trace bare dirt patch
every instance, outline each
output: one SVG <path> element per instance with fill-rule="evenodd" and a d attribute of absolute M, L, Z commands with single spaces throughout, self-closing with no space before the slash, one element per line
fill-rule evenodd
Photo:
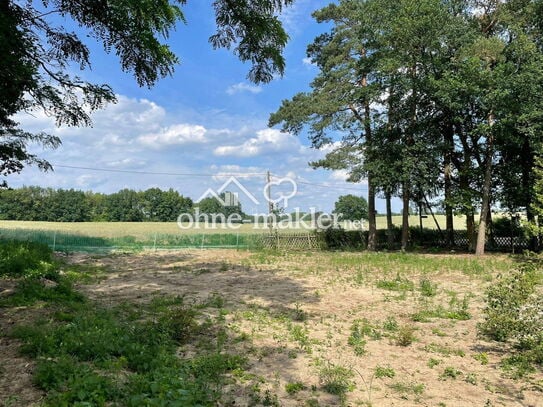
<path fill-rule="evenodd" d="M 213 250 L 130 254 L 105 256 L 73 255 L 68 257 L 68 262 L 104 268 L 107 272 L 99 282 L 78 288 L 91 299 L 107 304 L 147 302 L 157 296 L 182 296 L 196 304 L 217 298 L 228 328 L 230 350 L 248 357 L 249 362 L 246 371 L 224 390 L 223 405 L 333 406 L 338 405 L 410 406 L 543 406 L 543 374 L 539 371 L 528 378 L 513 380 L 497 366 L 508 349 L 501 345 L 484 341 L 477 337 L 477 324 L 481 319 L 485 289 L 497 272 L 512 267 L 512 261 L 504 256 L 475 260 L 471 257 L 410 255 L 404 258 L 381 254 L 296 253 L 279 255 L 238 251 Z M 422 295 L 420 285 L 423 278 L 435 286 L 436 293 L 431 296 Z M 470 315 L 466 319 L 445 317 L 446 311 L 463 311 Z M 412 317 L 422 310 L 438 313 L 422 320 Z M 405 346 L 400 346 L 400 336 L 407 331 L 412 332 Z M 24 373 L 4 364 L 9 372 L 27 380 Z M 199 350 L 188 346 L 180 350 L 180 355 L 189 355 Z M 6 374 L 0 377 L 0 394 L 6 394 L 3 389 Z M 15 345 L 2 342 L 3 348 L 10 349 Z M 339 367 L 351 373 L 342 377 Z"/>

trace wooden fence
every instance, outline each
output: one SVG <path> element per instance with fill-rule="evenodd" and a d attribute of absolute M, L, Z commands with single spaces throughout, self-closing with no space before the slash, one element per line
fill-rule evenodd
<path fill-rule="evenodd" d="M 318 250 L 325 247 L 325 243 L 321 236 L 314 233 L 298 234 L 283 234 L 275 233 L 277 234 L 266 235 L 262 236 L 262 243 L 263 248 L 285 250 Z"/>

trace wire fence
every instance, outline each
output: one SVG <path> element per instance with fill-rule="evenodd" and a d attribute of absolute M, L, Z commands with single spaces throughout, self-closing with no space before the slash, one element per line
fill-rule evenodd
<path fill-rule="evenodd" d="M 320 232 L 260 233 L 256 234 L 235 232 L 223 233 L 180 233 L 176 234 L 152 233 L 146 235 L 115 237 L 99 237 L 55 230 L 47 230 L 7 228 L 0 228 L 0 240 L 10 240 L 29 241 L 48 245 L 53 251 L 68 252 L 83 252 L 92 253 L 120 251 L 199 249 L 241 249 L 252 250 L 265 249 L 298 250 L 364 250 L 367 245 L 367 231 L 330 230 L 326 232 Z M 447 239 L 444 233 L 436 230 L 420 230 L 411 227 L 409 247 L 413 248 L 470 250 L 470 242 L 466 231 L 455 231 L 451 239 Z M 507 237 L 490 237 L 487 241 L 487 249 L 491 251 L 506 252 L 520 252 L 529 248 L 529 241 L 525 236 Z M 399 249 L 401 240 L 400 229 L 394 229 L 390 240 L 386 230 L 377 230 L 377 249 Z"/>
<path fill-rule="evenodd" d="M 48 245 L 53 251 L 76 252 L 90 252 L 155 250 L 198 249 L 224 248 L 229 249 L 255 249 L 263 247 L 266 236 L 239 233 L 221 234 L 151 234 L 143 238 L 130 236 L 105 238 L 74 234 L 51 230 L 13 229 L 0 229 L 0 239 L 11 240 L 29 241 Z"/>

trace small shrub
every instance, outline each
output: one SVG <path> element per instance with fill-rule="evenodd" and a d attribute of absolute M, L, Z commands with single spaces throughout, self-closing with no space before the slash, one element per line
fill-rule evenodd
<path fill-rule="evenodd" d="M 0 276 L 19 277 L 47 277 L 51 275 L 56 275 L 56 267 L 53 263 L 52 251 L 44 244 L 30 242 L 8 241 L 0 241 Z"/>
<path fill-rule="evenodd" d="M 329 393 L 334 395 L 343 396 L 354 388 L 354 384 L 352 380 L 354 376 L 352 369 L 330 363 L 328 363 L 320 368 L 319 377 L 324 390 Z"/>
<path fill-rule="evenodd" d="M 489 337 L 497 341 L 505 341 L 512 338 L 517 339 L 522 335 L 526 329 L 533 332 L 533 329 L 540 331 L 539 327 L 531 327 L 524 324 L 521 318 L 521 309 L 529 303 L 536 289 L 537 284 L 541 281 L 541 276 L 532 265 L 526 265 L 514 271 L 508 276 L 501 276 L 498 281 L 487 290 L 487 297 L 484 322 L 479 325 L 480 332 L 484 335 Z"/>
<path fill-rule="evenodd" d="M 415 331 L 414 327 L 407 325 L 400 327 L 397 333 L 395 341 L 396 345 L 405 347 L 410 345 L 415 341 L 415 337 L 414 333 Z"/>
<path fill-rule="evenodd" d="M 181 306 L 169 310 L 163 313 L 156 322 L 156 329 L 168 335 L 172 339 L 179 343 L 185 343 L 197 329 L 198 325 L 195 318 L 196 316 L 196 311 L 192 308 Z"/>

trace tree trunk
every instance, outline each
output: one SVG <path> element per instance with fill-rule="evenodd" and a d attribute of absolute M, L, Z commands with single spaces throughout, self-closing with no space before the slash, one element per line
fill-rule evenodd
<path fill-rule="evenodd" d="M 482 201 L 480 219 L 476 249 L 476 255 L 480 256 L 485 254 L 485 249 L 488 215 L 490 208 L 490 204 L 492 181 L 492 170 L 494 150 L 494 137 L 493 132 L 494 116 L 492 112 L 489 115 L 488 121 L 490 128 L 487 140 L 487 145 L 485 161 L 485 172 L 482 196 Z"/>
<path fill-rule="evenodd" d="M 374 189 L 372 178 L 370 174 L 368 174 L 368 242 L 367 249 L 370 251 L 375 251 L 377 247 L 376 240 L 376 233 L 377 235 L 376 226 L 376 221 L 375 198 L 375 187 Z"/>
<path fill-rule="evenodd" d="M 468 251 L 473 252 L 475 249 L 475 216 L 473 212 L 469 212 L 466 216 L 466 224 L 468 243 Z"/>
<path fill-rule="evenodd" d="M 369 171 L 368 176 L 368 229 L 368 242 L 367 249 L 370 251 L 375 251 L 377 247 L 376 240 L 377 231 L 376 226 L 375 194 L 375 188 L 371 171 Z M 366 97 L 364 103 L 364 127 L 366 142 L 367 146 L 371 146 L 372 140 L 371 115 L 371 110 L 370 103 Z M 362 87 L 368 87 L 367 76 L 363 74 L 362 81 Z M 364 56 L 366 55 L 364 50 Z"/>
<path fill-rule="evenodd" d="M 402 229 L 401 250 L 404 251 L 407 249 L 409 241 L 409 210 L 410 196 L 409 183 L 406 181 L 403 182 L 402 195 L 403 206 L 402 215 Z"/>
<path fill-rule="evenodd" d="M 387 246 L 389 250 L 393 249 L 394 245 L 394 239 L 393 222 L 392 217 L 391 198 L 391 194 L 390 192 L 386 192 L 385 196 L 386 200 L 386 208 L 387 230 Z"/>
<path fill-rule="evenodd" d="M 452 125 L 448 125 L 445 134 L 445 144 L 446 146 L 444 168 L 444 188 L 445 202 L 446 226 L 446 244 L 448 249 L 455 245 L 454 238 L 454 218 L 453 209 L 451 204 L 452 196 L 452 171 L 453 167 L 452 156 L 454 152 L 454 142 L 453 135 L 454 129 Z"/>

